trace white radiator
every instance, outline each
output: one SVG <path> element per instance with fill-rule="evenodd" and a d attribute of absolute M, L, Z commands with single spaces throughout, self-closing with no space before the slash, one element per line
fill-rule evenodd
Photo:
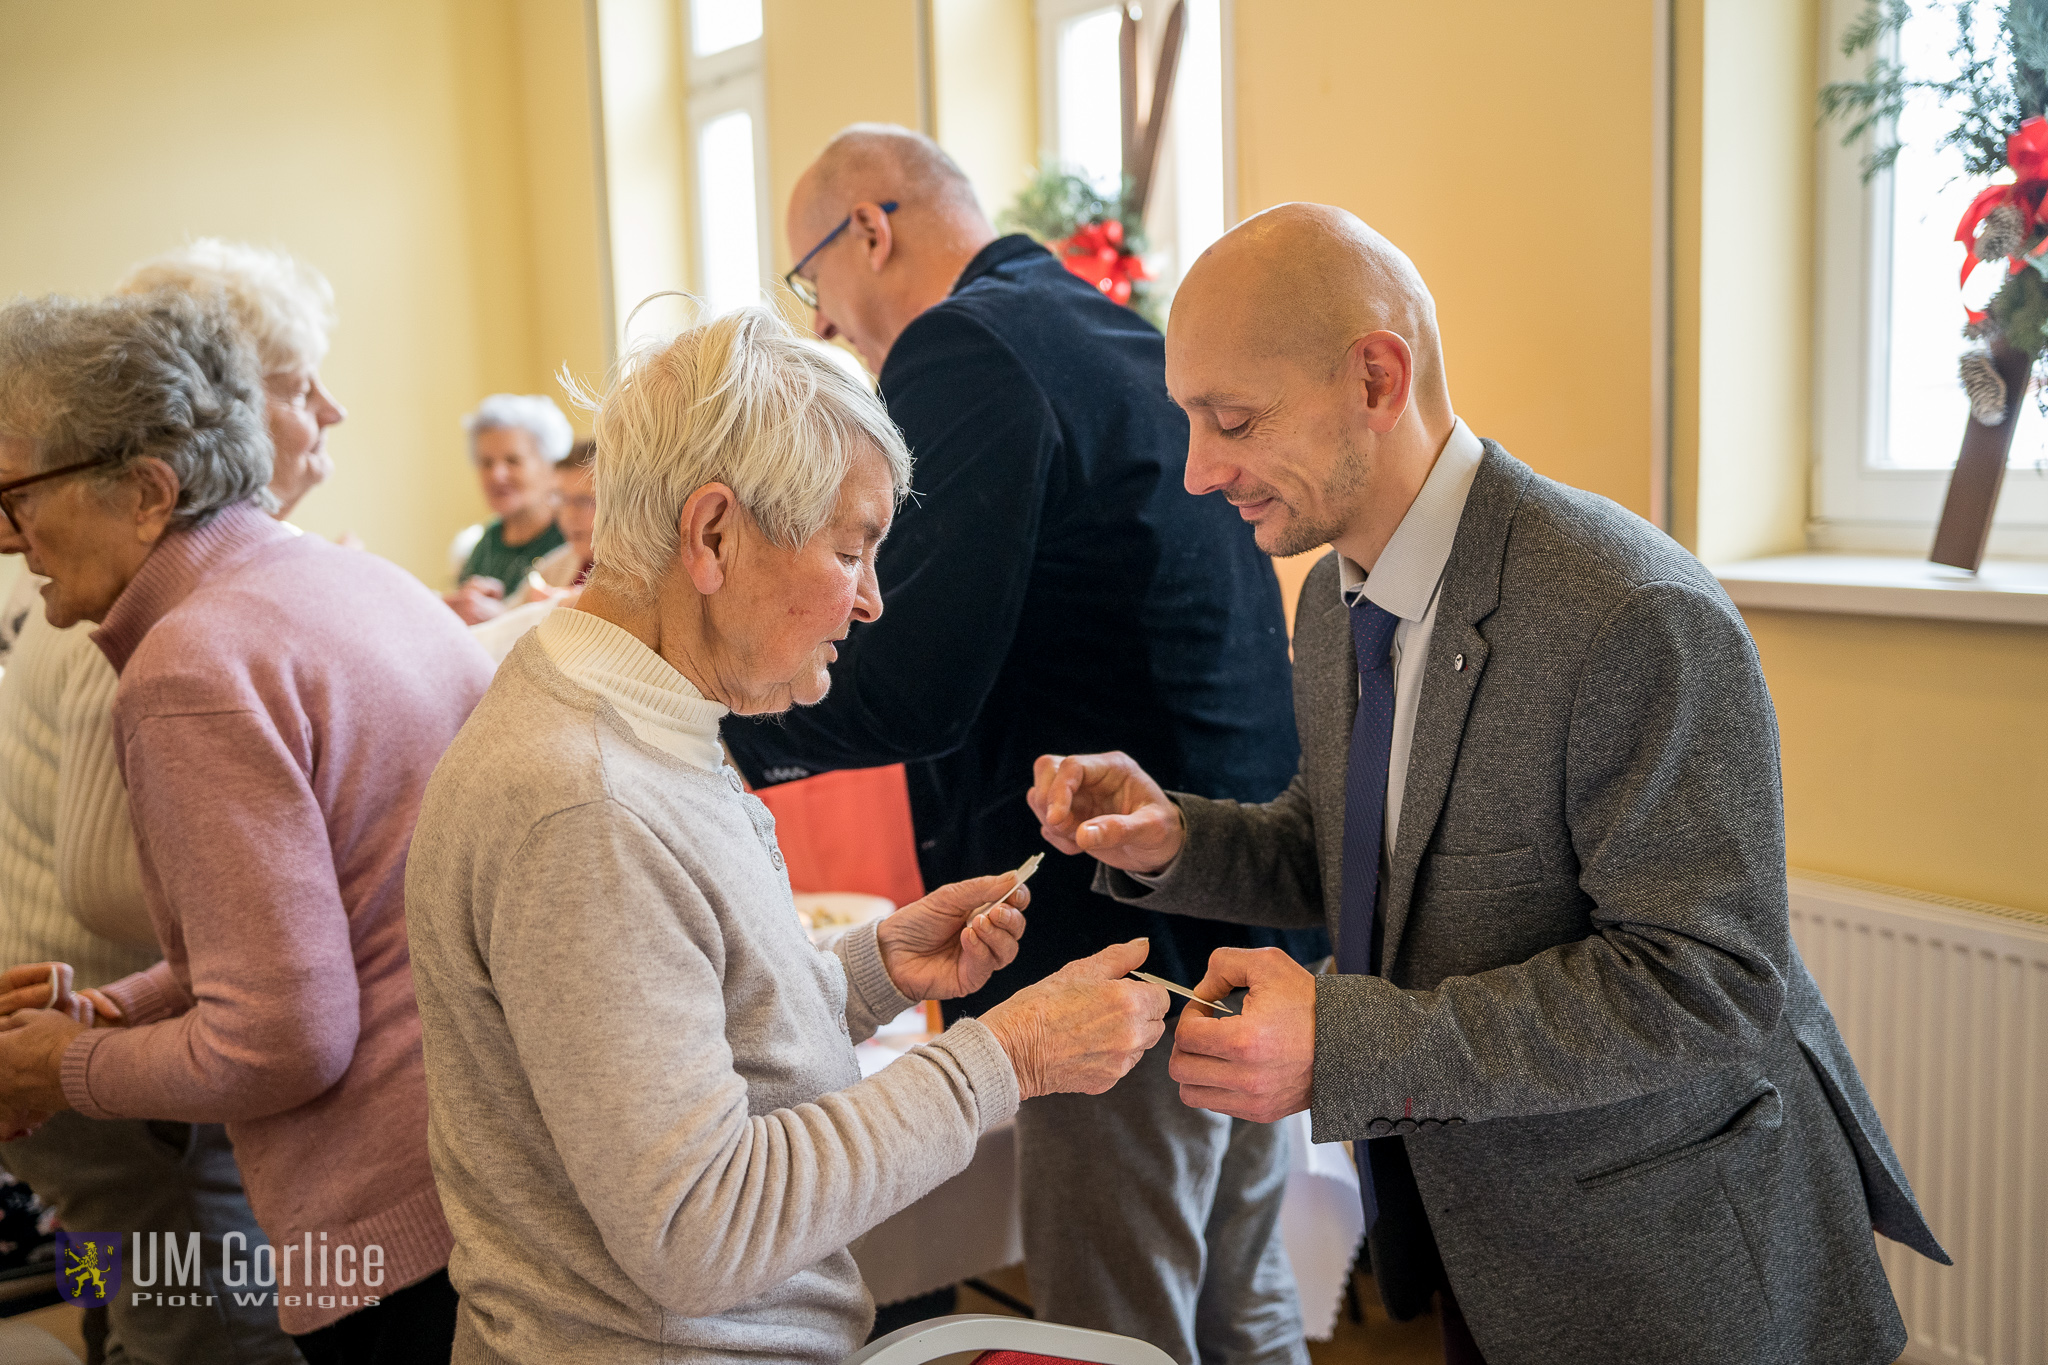
<path fill-rule="evenodd" d="M 1883 1238 L 1881 1254 L 1910 1335 L 1904 1361 L 2048 1365 L 2048 916 L 1899 891 L 1827 876 L 1795 873 L 1791 882 L 1791 923 L 1798 948 L 1828 1001 L 1934 1231 L 1957 1263 L 1944 1269 Z"/>

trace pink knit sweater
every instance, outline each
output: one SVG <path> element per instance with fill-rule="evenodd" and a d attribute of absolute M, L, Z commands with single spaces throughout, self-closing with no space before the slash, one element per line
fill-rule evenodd
<path fill-rule="evenodd" d="M 312 1331 L 445 1266 L 451 1243 L 428 1164 L 423 1059 L 404 920 L 404 861 L 423 791 L 435 764 L 490 681 L 491 665 L 456 618 L 419 583 L 386 561 L 294 533 L 247 505 L 163 538 L 93 636 L 121 676 L 114 704 L 115 740 L 136 826 L 148 906 L 166 960 L 109 988 L 132 1027 L 80 1034 L 62 1058 L 63 1089 L 86 1116 L 226 1122 L 254 1213 L 292 1274 L 275 1286 L 281 1324 L 291 1334 Z M 382 1248 L 382 1285 L 338 1285 L 341 1246 Z"/>

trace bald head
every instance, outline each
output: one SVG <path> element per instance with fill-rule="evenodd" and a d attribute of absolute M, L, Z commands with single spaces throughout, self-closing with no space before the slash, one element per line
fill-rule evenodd
<path fill-rule="evenodd" d="M 1414 358 L 1413 400 L 1427 416 L 1448 416 L 1450 409 L 1433 298 L 1407 255 L 1353 214 L 1330 206 L 1291 202 L 1247 219 L 1209 248 L 1189 270 L 1175 297 L 1170 327 L 1174 339 L 1223 337 L 1258 360 L 1286 360 L 1325 377 L 1334 375 L 1350 346 L 1361 337 L 1385 330 L 1403 338 Z"/>
<path fill-rule="evenodd" d="M 896 201 L 900 206 L 899 221 L 932 221 L 945 229 L 960 228 L 992 235 L 969 180 L 948 154 L 932 139 L 897 125 L 856 123 L 836 135 L 798 182 L 791 199 L 792 220 L 802 216 L 808 225 L 825 232 L 856 203 Z M 793 239 L 792 249 L 801 253 L 807 247 Z"/>
<path fill-rule="evenodd" d="M 1166 347 L 1168 390 L 1189 415 L 1190 447 L 1184 483 L 1193 494 L 1220 493 L 1253 525 L 1257 544 L 1275 556 L 1302 553 L 1326 543 L 1369 572 L 1419 491 L 1455 428 L 1431 295 L 1407 256 L 1353 215 L 1327 206 L 1289 203 L 1254 217 L 1221 238 L 1191 267 L 1173 302 Z"/>
<path fill-rule="evenodd" d="M 799 294 L 812 296 L 812 329 L 825 340 L 844 338 L 878 375 L 900 332 L 921 313 L 945 298 L 967 265 L 996 236 L 958 165 L 932 139 L 894 125 L 856 124 L 839 133 L 798 180 L 787 208 L 786 229 L 792 257 L 801 267 Z"/>

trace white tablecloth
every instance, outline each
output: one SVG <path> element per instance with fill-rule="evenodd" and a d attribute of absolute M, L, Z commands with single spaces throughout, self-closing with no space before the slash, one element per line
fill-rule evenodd
<path fill-rule="evenodd" d="M 969 1168 L 855 1242 L 852 1251 L 878 1304 L 896 1302 L 1019 1262 L 1024 1258 L 1017 1190 L 1015 1126 L 1006 1122 L 984 1135 Z M 1344 1286 L 1364 1229 L 1355 1168 L 1343 1143 L 1312 1144 L 1308 1114 L 1286 1118 L 1289 1173 L 1281 1214 L 1281 1230 L 1295 1274 L 1307 1336 L 1328 1340 L 1343 1300 Z M 926 1038 L 921 1010 L 907 1013 L 857 1049 L 863 1075 L 871 1075 Z"/>

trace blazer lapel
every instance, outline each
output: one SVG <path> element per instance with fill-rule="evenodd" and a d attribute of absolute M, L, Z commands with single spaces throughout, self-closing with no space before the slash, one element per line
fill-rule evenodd
<path fill-rule="evenodd" d="M 1382 973 L 1392 978 L 1424 849 L 1433 836 L 1447 798 L 1470 706 L 1488 659 L 1489 646 L 1477 626 L 1498 606 L 1506 540 L 1528 470 L 1494 442 L 1486 441 L 1484 458 L 1468 495 L 1442 585 L 1419 698 L 1397 838 L 1381 895 Z"/>

